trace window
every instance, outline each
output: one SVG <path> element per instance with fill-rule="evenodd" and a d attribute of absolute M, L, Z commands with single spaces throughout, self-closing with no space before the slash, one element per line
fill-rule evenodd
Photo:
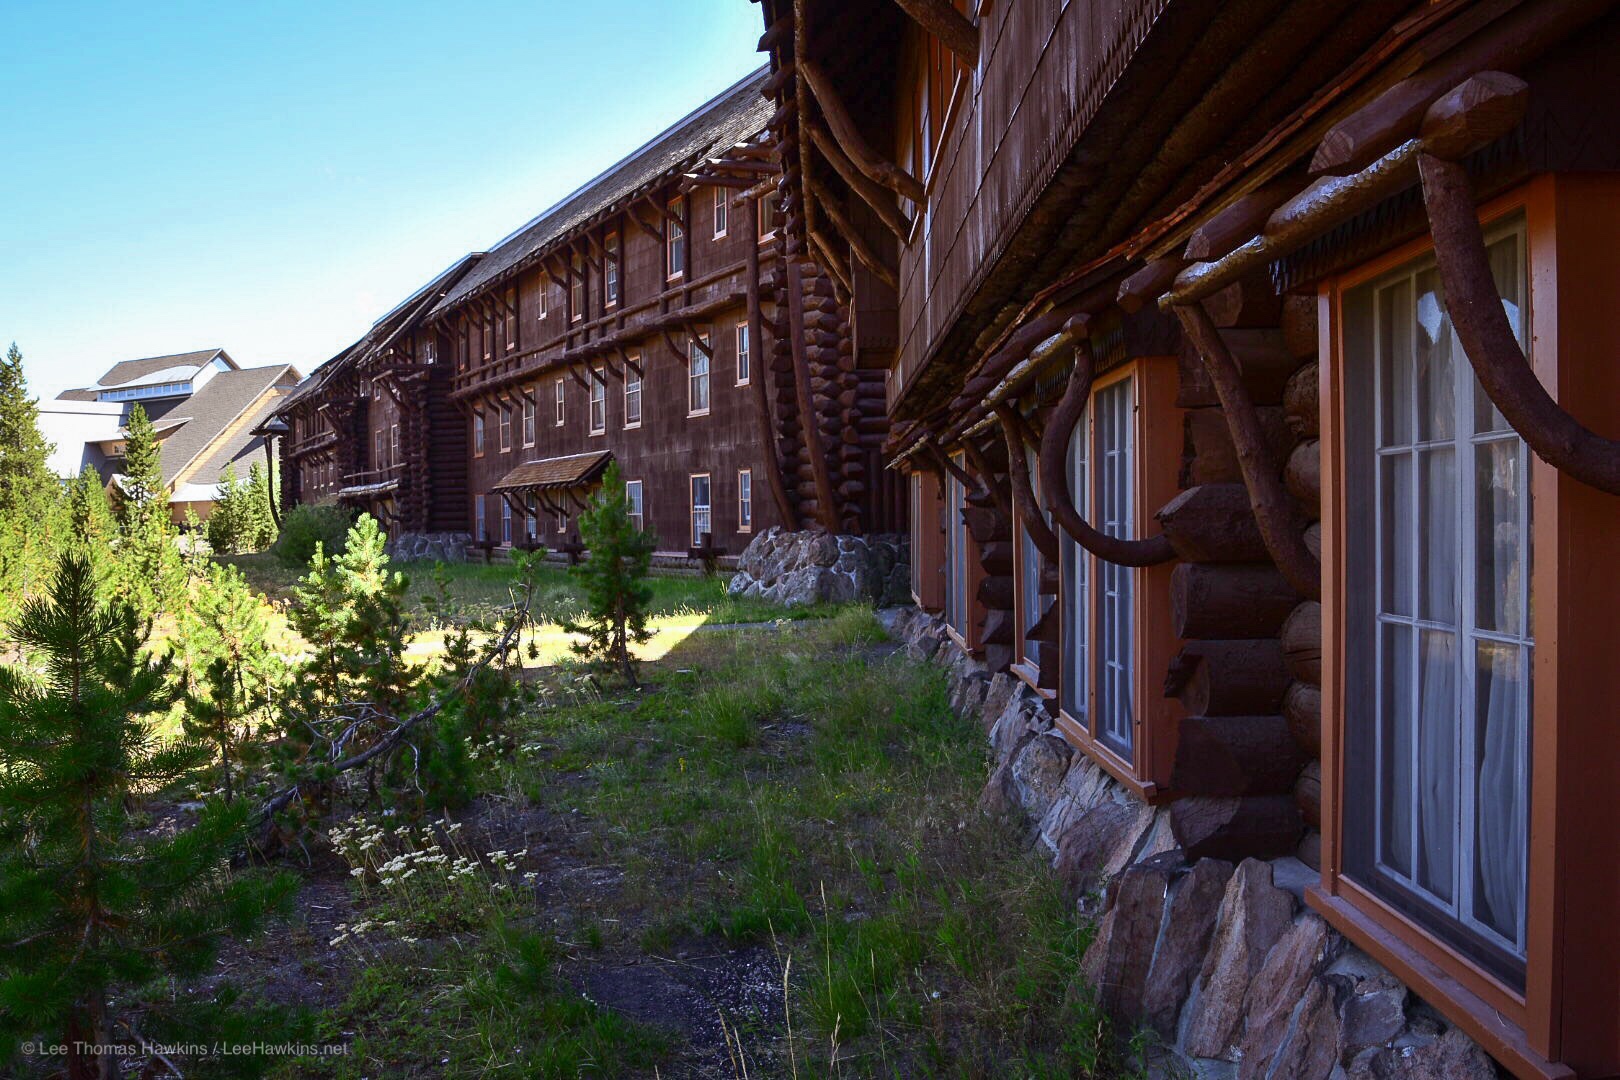
<path fill-rule="evenodd" d="M 485 495 L 480 495 L 475 498 L 475 536 L 478 541 L 487 540 Z"/>
<path fill-rule="evenodd" d="M 665 222 L 666 248 L 666 277 L 672 279 L 682 275 L 685 267 L 686 247 L 684 222 L 685 218 L 685 200 L 677 198 L 668 204 Z"/>
<path fill-rule="evenodd" d="M 423 341 L 421 348 L 421 357 L 424 364 L 431 365 L 436 363 L 437 357 L 436 341 L 432 338 L 428 338 Z"/>
<path fill-rule="evenodd" d="M 1042 557 L 1029 530 L 1019 521 L 1018 529 L 1020 538 L 1018 583 L 1019 589 L 1019 626 L 1020 658 L 1038 672 L 1040 665 L 1039 643 L 1029 639 L 1029 632 L 1041 618 L 1044 612 L 1041 589 Z M 1030 488 L 1039 505 L 1038 447 L 1026 444 L 1024 451 L 1028 468 Z M 1050 515 L 1042 513 L 1049 526 L 1051 522 Z"/>
<path fill-rule="evenodd" d="M 400 463 L 400 428 L 398 422 L 390 424 L 390 450 L 389 465 Z"/>
<path fill-rule="evenodd" d="M 509 546 L 512 541 L 512 506 L 510 501 L 503 497 L 501 501 L 502 511 L 502 543 Z"/>
<path fill-rule="evenodd" d="M 624 377 L 625 428 L 639 427 L 642 419 L 642 377 L 630 364 L 640 365 L 640 354 L 628 354 Z"/>
<path fill-rule="evenodd" d="M 712 535 L 710 476 L 706 474 L 697 474 L 690 477 L 691 507 L 691 547 L 704 547 L 704 540 Z"/>
<path fill-rule="evenodd" d="M 559 535 L 566 535 L 569 525 L 569 517 L 565 510 L 557 509 L 554 518 L 555 532 Z"/>
<path fill-rule="evenodd" d="M 384 456 L 384 440 L 382 431 L 374 431 L 373 446 L 373 468 L 381 468 L 385 466 Z"/>
<path fill-rule="evenodd" d="M 586 269 L 582 256 L 576 255 L 571 258 L 570 289 L 570 321 L 579 321 L 584 317 L 586 309 Z"/>
<path fill-rule="evenodd" d="M 963 514 L 966 504 L 966 490 L 954 474 L 948 476 L 946 481 L 945 506 L 946 520 L 945 524 L 947 579 L 944 616 L 946 624 L 965 640 L 967 636 L 968 596 L 968 536 Z M 955 459 L 960 463 L 962 459 L 959 454 Z"/>
<path fill-rule="evenodd" d="M 536 410 L 534 398 L 531 391 L 524 391 L 522 401 L 521 438 L 523 447 L 533 447 L 536 442 Z"/>
<path fill-rule="evenodd" d="M 499 416 L 499 446 L 502 453 L 510 452 L 512 445 L 512 416 L 510 407 L 502 407 Z"/>
<path fill-rule="evenodd" d="M 750 383 L 751 365 L 749 326 L 744 321 L 736 326 L 736 353 L 737 357 L 736 380 L 738 386 Z"/>
<path fill-rule="evenodd" d="M 487 360 L 492 358 L 494 354 L 496 316 L 492 312 L 485 315 L 481 327 L 483 359 Z"/>
<path fill-rule="evenodd" d="M 743 469 L 738 471 L 738 532 L 751 532 L 752 526 L 752 506 L 751 469 Z"/>
<path fill-rule="evenodd" d="M 710 357 L 706 350 L 708 339 L 702 335 L 695 335 L 689 340 L 688 371 L 689 393 L 689 415 L 697 415 L 706 414 L 710 407 L 710 384 L 709 379 Z"/>
<path fill-rule="evenodd" d="M 606 424 L 606 377 L 604 367 L 592 368 L 589 386 L 589 430 L 592 435 L 605 433 Z"/>
<path fill-rule="evenodd" d="M 554 424 L 559 427 L 564 425 L 565 411 L 564 407 L 565 397 L 564 378 L 560 377 L 555 380 L 554 387 Z"/>
<path fill-rule="evenodd" d="M 1452 328 L 1432 257 L 1424 256 L 1344 294 L 1346 476 L 1367 486 L 1370 512 L 1346 521 L 1345 874 L 1511 986 L 1524 986 L 1527 946 L 1532 662 L 1530 457 L 1524 442 L 1487 399 Z M 1497 229 L 1487 251 L 1500 296 L 1521 346 L 1529 347 L 1523 232 Z"/>
<path fill-rule="evenodd" d="M 724 237 L 727 233 L 727 224 L 729 189 L 722 187 L 714 187 L 713 192 L 713 238 L 718 239 Z"/>
<path fill-rule="evenodd" d="M 1156 798 L 1170 779 L 1181 715 L 1178 703 L 1165 697 L 1159 684 L 1178 651 L 1169 605 L 1171 564 L 1132 569 L 1094 557 L 1060 531 L 1061 643 L 1056 652 L 1061 727 L 1070 740 L 1143 798 Z M 1153 513 L 1177 493 L 1181 442 L 1181 413 L 1174 403 L 1178 379 L 1174 357 L 1132 359 L 1096 380 L 1088 405 L 1071 436 L 1066 476 L 1077 509 L 1102 534 L 1134 540 L 1156 531 Z M 1024 616 L 1038 613 L 1038 581 L 1021 582 Z M 1033 568 L 1038 556 L 1026 541 L 1019 556 Z M 1039 650 L 1027 660 L 1045 659 L 1048 650 Z"/>
<path fill-rule="evenodd" d="M 535 496 L 531 494 L 525 498 L 525 509 L 526 535 L 528 540 L 532 543 L 538 539 L 538 511 Z"/>
<path fill-rule="evenodd" d="M 776 190 L 772 190 L 757 200 L 756 205 L 758 217 L 758 233 L 761 243 L 774 237 L 776 232 L 776 217 L 778 201 Z"/>
<path fill-rule="evenodd" d="M 482 456 L 485 451 L 485 421 L 482 412 L 476 412 L 473 417 L 473 450 L 474 456 Z"/>
<path fill-rule="evenodd" d="M 506 290 L 504 301 L 504 312 L 501 318 L 504 331 L 505 347 L 507 351 L 515 350 L 517 345 L 517 331 L 518 323 L 517 312 L 518 294 L 515 286 Z"/>
<path fill-rule="evenodd" d="M 629 509 L 628 516 L 634 528 L 638 531 L 644 529 L 643 484 L 641 480 L 632 480 L 625 483 L 626 493 Z"/>
<path fill-rule="evenodd" d="M 619 235 L 615 232 L 607 235 L 604 241 L 604 305 L 610 307 L 616 305 L 619 300 Z"/>
<path fill-rule="evenodd" d="M 537 297 L 537 315 L 539 320 L 544 321 L 549 315 L 549 293 L 551 284 L 549 275 L 543 274 L 539 277 Z"/>

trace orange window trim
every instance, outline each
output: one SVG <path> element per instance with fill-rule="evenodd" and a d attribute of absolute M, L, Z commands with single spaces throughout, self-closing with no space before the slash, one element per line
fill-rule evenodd
<path fill-rule="evenodd" d="M 1612 870 L 1620 856 L 1620 810 L 1612 796 L 1612 765 L 1620 756 L 1620 733 L 1613 722 L 1612 599 L 1620 594 L 1620 570 L 1612 556 L 1612 537 L 1620 533 L 1620 501 L 1567 478 L 1531 454 L 1533 638 L 1530 822 L 1525 991 L 1518 993 L 1344 876 L 1343 797 L 1345 786 L 1347 523 L 1352 510 L 1346 503 L 1343 295 L 1347 290 L 1429 252 L 1433 244 L 1424 236 L 1327 283 L 1319 290 L 1323 503 L 1323 841 L 1321 882 L 1307 892 L 1308 903 L 1351 940 L 1366 949 L 1520 1077 L 1608 1076 L 1620 1070 L 1620 935 L 1612 915 L 1620 904 L 1620 883 Z M 1620 432 L 1620 370 L 1606 360 L 1620 350 L 1620 324 L 1613 318 L 1612 299 L 1620 286 L 1612 239 L 1620 229 L 1620 179 L 1608 176 L 1541 176 L 1480 208 L 1481 222 L 1524 213 L 1533 366 L 1544 385 L 1591 429 Z"/>
<path fill-rule="evenodd" d="M 944 567 L 945 563 L 943 530 L 939 527 L 943 514 L 943 501 L 940 483 L 936 474 L 926 471 L 911 473 L 919 486 L 918 510 L 913 523 L 915 549 L 912 554 L 914 573 L 913 601 L 922 609 L 932 614 L 941 614 L 945 605 Z"/>
<path fill-rule="evenodd" d="M 1163 677 L 1182 645 L 1173 628 L 1170 606 L 1171 563 L 1136 569 L 1133 587 L 1132 657 L 1133 723 L 1132 757 L 1128 759 L 1093 738 L 1085 722 L 1060 708 L 1056 722 L 1069 741 L 1141 798 L 1153 803 L 1167 798 L 1183 710 L 1179 701 L 1163 696 Z M 1091 396 L 1126 378 L 1135 378 L 1137 390 L 1133 429 L 1136 450 L 1133 464 L 1135 537 L 1148 537 L 1159 531 L 1153 514 L 1179 492 L 1178 476 L 1183 439 L 1182 410 L 1175 403 L 1179 380 L 1177 357 L 1164 356 L 1133 359 L 1095 379 Z M 1087 626 L 1096 626 L 1096 588 L 1090 588 L 1085 616 Z M 1070 646 L 1061 633 L 1054 661 L 1060 665 Z M 1096 679 L 1086 682 L 1092 701 L 1088 711 L 1095 716 Z M 1059 602 L 1067 604 L 1070 584 L 1065 575 Z M 1095 582 L 1098 560 L 1089 556 Z M 1096 412 L 1088 405 L 1088 420 Z"/>

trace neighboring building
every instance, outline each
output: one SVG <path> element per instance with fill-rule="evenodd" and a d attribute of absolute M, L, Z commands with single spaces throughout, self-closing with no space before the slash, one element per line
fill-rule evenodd
<path fill-rule="evenodd" d="M 1620 760 L 1611 629 L 1620 599 L 1620 364 L 1616 364 L 1620 229 L 1620 16 L 1607 4 L 1309 0 L 1214 4 L 1172 0 L 1029 2 L 762 0 L 782 144 L 795 146 L 782 196 L 789 248 L 849 259 L 854 311 L 890 309 L 886 278 L 899 283 L 888 400 L 893 464 L 910 483 L 915 598 L 1014 701 L 997 730 L 1009 791 L 1037 806 L 1060 869 L 1120 873 L 1088 965 L 1106 1005 L 1222 1076 L 1489 1076 L 1454 1024 L 1517 1077 L 1620 1076 L 1620 809 L 1610 793 Z M 1266 933 L 1251 901 L 1301 869 L 1309 913 Z M 1018 701 L 1038 702 L 1044 722 L 1018 740 Z M 1405 985 L 1442 1014 L 1403 1012 Z M 1230 879 L 1230 861 L 1275 860 Z"/>
<path fill-rule="evenodd" d="M 320 368 L 286 405 L 285 481 L 294 500 L 333 499 L 374 512 L 393 533 L 464 531 L 497 546 L 575 547 L 578 515 L 611 460 L 618 462 L 639 519 L 658 534 L 660 555 L 684 557 L 691 548 L 735 556 L 765 527 L 815 520 L 845 532 L 898 528 L 899 485 L 863 482 L 882 475 L 882 367 L 858 368 L 846 290 L 812 266 L 787 271 L 774 198 L 779 176 L 760 71 L 688 116 L 486 252 L 468 256 L 377 323 L 366 337 Z M 801 337 L 784 333 L 790 318 L 814 322 L 820 336 L 812 351 L 794 355 Z"/>
<path fill-rule="evenodd" d="M 63 477 L 76 476 L 85 464 L 93 465 L 108 483 L 121 471 L 127 433 L 124 426 L 131 409 L 138 402 L 152 420 L 160 442 L 162 468 L 175 521 L 183 520 L 188 509 L 207 518 L 228 465 L 243 479 L 253 463 L 270 464 L 264 436 L 257 430 L 299 382 L 299 372 L 289 364 L 243 369 L 221 348 L 122 362 L 113 366 L 94 386 L 65 391 L 54 401 L 40 403 L 40 424 L 45 437 L 54 444 L 52 465 Z"/>

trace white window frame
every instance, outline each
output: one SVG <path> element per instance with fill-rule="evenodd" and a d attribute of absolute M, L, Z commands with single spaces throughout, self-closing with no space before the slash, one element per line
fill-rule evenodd
<path fill-rule="evenodd" d="M 475 538 L 480 542 L 487 540 L 487 521 L 485 495 L 479 494 L 475 499 Z"/>
<path fill-rule="evenodd" d="M 644 404 L 643 395 L 643 378 L 629 364 L 640 365 L 641 358 L 639 353 L 629 353 L 624 376 L 624 396 L 625 420 L 623 427 L 627 430 L 639 428 L 642 422 Z"/>
<path fill-rule="evenodd" d="M 570 322 L 580 322 L 585 316 L 588 299 L 588 284 L 586 278 L 586 267 L 582 256 L 574 255 L 570 262 L 569 293 Z"/>
<path fill-rule="evenodd" d="M 625 485 L 627 502 L 629 507 L 628 516 L 635 528 L 639 531 L 644 529 L 644 495 L 643 482 L 638 479 L 626 481 Z"/>
<path fill-rule="evenodd" d="M 549 291 L 550 281 L 549 274 L 541 274 L 538 283 L 537 310 L 537 317 L 539 321 L 545 321 L 549 314 Z"/>
<path fill-rule="evenodd" d="M 758 242 L 763 243 L 773 239 L 776 234 L 774 193 L 768 193 L 755 200 L 755 210 L 757 219 Z"/>
<path fill-rule="evenodd" d="M 604 309 L 610 309 L 618 306 L 621 280 L 619 260 L 619 235 L 616 231 L 607 234 L 603 241 Z"/>
<path fill-rule="evenodd" d="M 691 547 L 696 548 L 701 545 L 701 536 L 706 533 L 713 538 L 712 503 L 712 478 L 710 473 L 689 474 L 690 533 Z M 698 491 L 700 479 L 703 483 L 703 502 L 699 502 Z"/>
<path fill-rule="evenodd" d="M 684 198 L 675 198 L 667 204 L 664 224 L 665 244 L 666 281 L 673 281 L 684 276 L 686 253 L 686 231 L 682 221 L 682 215 L 677 213 L 684 205 Z"/>
<path fill-rule="evenodd" d="M 384 460 L 384 438 L 382 430 L 375 430 L 373 441 L 373 469 L 383 469 L 386 464 Z"/>
<path fill-rule="evenodd" d="M 565 377 L 557 377 L 554 382 L 554 426 L 559 427 L 565 426 Z"/>
<path fill-rule="evenodd" d="M 502 544 L 511 546 L 513 534 L 512 527 L 513 518 L 511 502 L 503 496 L 501 500 L 502 514 Z"/>
<path fill-rule="evenodd" d="M 498 429 L 499 449 L 501 453 L 509 453 L 512 448 L 512 411 L 509 405 L 503 405 L 500 410 Z"/>
<path fill-rule="evenodd" d="M 710 344 L 708 335 L 698 334 L 689 338 L 687 370 L 689 417 L 708 415 L 712 407 L 711 357 L 698 344 L 700 340 L 705 347 Z M 701 387 L 702 405 L 696 404 Z"/>
<path fill-rule="evenodd" d="M 747 321 L 737 323 L 735 330 L 736 364 L 736 386 L 748 386 L 751 380 L 752 354 L 749 325 Z"/>
<path fill-rule="evenodd" d="M 720 239 L 726 236 L 728 231 L 728 210 L 729 188 L 716 186 L 713 190 L 713 199 L 714 219 L 712 235 L 712 239 Z"/>
<path fill-rule="evenodd" d="M 593 436 L 605 435 L 607 424 L 606 385 L 606 376 L 605 367 L 599 366 L 590 369 L 588 408 L 589 434 Z"/>
<path fill-rule="evenodd" d="M 533 392 L 527 390 L 522 394 L 521 433 L 522 445 L 526 448 L 531 448 L 536 445 L 537 437 L 537 412 Z"/>
<path fill-rule="evenodd" d="M 475 412 L 473 416 L 473 457 L 481 457 L 485 455 L 486 449 L 486 424 L 482 410 Z"/>
<path fill-rule="evenodd" d="M 738 469 L 738 533 L 752 533 L 752 495 L 751 468 Z"/>
<path fill-rule="evenodd" d="M 536 499 L 532 493 L 525 497 L 525 523 L 527 539 L 532 543 L 538 539 L 538 509 Z"/>
<path fill-rule="evenodd" d="M 396 465 L 400 460 L 400 424 L 395 421 L 390 424 L 389 435 L 389 466 Z"/>

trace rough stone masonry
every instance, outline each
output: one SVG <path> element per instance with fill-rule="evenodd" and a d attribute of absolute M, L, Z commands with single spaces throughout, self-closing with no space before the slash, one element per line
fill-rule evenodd
<path fill-rule="evenodd" d="M 1007 817 L 1046 858 L 1082 906 L 1099 919 L 1096 936 L 1083 961 L 1083 975 L 1125 1030 L 1152 1029 L 1174 1067 L 1167 1075 L 1236 1080 L 1498 1080 L 1497 1065 L 1473 1041 L 1302 904 L 1303 890 L 1317 875 L 1294 857 L 1233 863 L 1207 857 L 1189 864 L 1171 836 L 1168 809 L 1143 804 L 1055 730 L 1041 699 L 1019 679 L 1003 672 L 992 677 L 949 638 L 941 621 L 914 607 L 884 613 L 890 630 L 912 657 L 940 665 L 949 676 L 952 707 L 980 721 L 992 749 L 992 773 L 981 800 L 986 810 Z"/>

